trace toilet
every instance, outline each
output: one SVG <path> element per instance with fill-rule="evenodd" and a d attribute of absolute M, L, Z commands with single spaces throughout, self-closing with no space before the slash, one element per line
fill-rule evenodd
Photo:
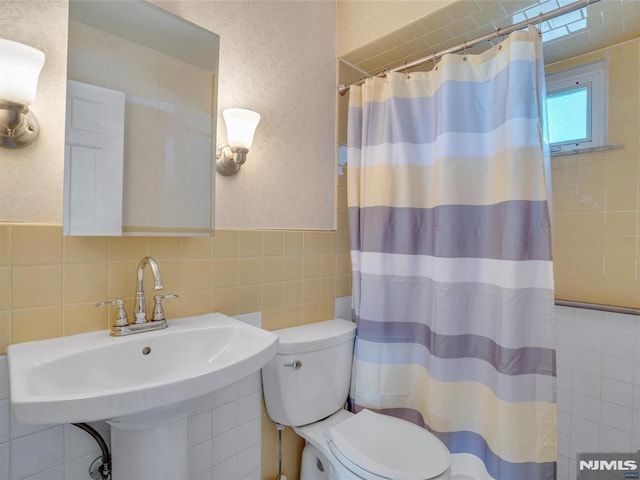
<path fill-rule="evenodd" d="M 279 342 L 276 356 L 262 370 L 264 396 L 268 415 L 275 422 L 292 427 L 306 442 L 302 456 L 300 480 L 447 480 L 450 476 L 450 455 L 444 444 L 430 432 L 407 421 L 365 409 L 355 415 L 344 409 L 349 390 L 355 331 L 355 323 L 346 320 L 337 319 L 278 330 Z"/>

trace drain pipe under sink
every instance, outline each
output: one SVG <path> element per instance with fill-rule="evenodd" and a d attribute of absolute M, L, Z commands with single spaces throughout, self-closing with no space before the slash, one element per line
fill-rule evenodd
<path fill-rule="evenodd" d="M 95 480 L 111 480 L 111 458 L 108 447 L 105 441 L 98 431 L 86 423 L 72 423 L 72 425 L 84 431 L 93 437 L 100 447 L 102 453 L 101 457 L 96 458 L 89 467 L 89 477 Z"/>

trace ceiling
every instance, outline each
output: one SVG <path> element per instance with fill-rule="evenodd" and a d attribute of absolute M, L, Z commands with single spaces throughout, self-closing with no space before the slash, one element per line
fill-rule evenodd
<path fill-rule="evenodd" d="M 589 6 L 542 23 L 534 22 L 540 15 L 576 1 L 573 0 L 457 0 L 403 28 L 362 47 L 343 55 L 341 59 L 367 74 L 373 74 L 463 43 L 524 20 L 531 20 L 542 29 L 545 64 L 549 64 L 584 53 L 622 42 L 640 36 L 640 0 L 602 0 Z M 486 42 L 467 49 L 468 53 L 478 53 L 492 46 L 490 42 Z M 430 69 L 430 64 L 416 68 L 422 70 Z"/>

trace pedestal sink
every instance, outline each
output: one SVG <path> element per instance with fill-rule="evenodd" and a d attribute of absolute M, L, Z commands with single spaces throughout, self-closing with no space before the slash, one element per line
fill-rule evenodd
<path fill-rule="evenodd" d="M 15 416 L 20 422 L 30 424 L 56 424 L 108 420 L 112 430 L 112 454 L 114 479 L 150 478 L 149 463 L 154 462 L 153 479 L 187 479 L 187 401 L 232 384 L 258 370 L 275 355 L 278 336 L 219 313 L 213 313 L 171 321 L 168 329 L 121 337 L 110 337 L 107 330 L 40 341 L 11 345 L 8 349 L 11 403 Z"/>

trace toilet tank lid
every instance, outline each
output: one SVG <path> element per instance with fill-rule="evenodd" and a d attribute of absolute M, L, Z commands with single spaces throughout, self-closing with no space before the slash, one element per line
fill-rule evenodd
<path fill-rule="evenodd" d="M 352 340 L 355 336 L 356 324 L 348 320 L 340 319 L 333 319 L 335 320 L 323 321 L 305 325 L 287 328 L 273 331 L 279 336 L 279 341 L 277 351 L 278 354 L 284 354 L 310 352 L 336 346 Z"/>

